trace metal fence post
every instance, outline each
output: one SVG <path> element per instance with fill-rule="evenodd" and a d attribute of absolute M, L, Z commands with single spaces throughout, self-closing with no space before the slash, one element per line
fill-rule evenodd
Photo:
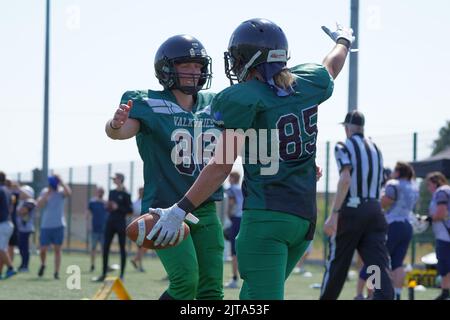
<path fill-rule="evenodd" d="M 330 143 L 328 140 L 326 143 L 326 154 L 325 175 L 325 182 L 324 209 L 325 213 L 324 214 L 324 222 L 327 219 L 329 210 L 329 155 Z M 326 261 L 327 255 L 327 237 L 324 232 L 323 235 L 323 260 Z"/>
<path fill-rule="evenodd" d="M 92 167 L 90 164 L 88 167 L 88 177 L 87 196 L 87 202 L 89 206 L 89 201 L 91 196 L 92 180 Z M 88 229 L 89 219 L 86 219 L 86 252 L 89 252 L 89 234 Z"/>
<path fill-rule="evenodd" d="M 416 237 L 414 236 L 412 237 L 411 246 L 411 263 L 412 267 L 415 263 L 416 257 Z M 413 135 L 413 161 L 416 161 L 417 159 L 417 132 L 414 132 Z"/>
<path fill-rule="evenodd" d="M 131 161 L 130 164 L 130 192 L 131 202 L 133 205 L 133 196 L 134 178 L 134 161 Z M 132 244 L 130 239 L 127 238 L 127 243 L 128 251 L 131 252 L 131 248 Z M 131 222 L 131 219 L 130 220 Z"/>
<path fill-rule="evenodd" d="M 70 195 L 68 198 L 68 224 L 67 226 L 68 230 L 67 234 L 68 234 L 67 242 L 67 246 L 70 251 L 71 247 L 71 238 L 72 212 L 72 199 L 73 193 L 71 197 Z M 69 186 L 72 190 L 73 186 L 73 169 L 71 166 L 69 169 Z"/>

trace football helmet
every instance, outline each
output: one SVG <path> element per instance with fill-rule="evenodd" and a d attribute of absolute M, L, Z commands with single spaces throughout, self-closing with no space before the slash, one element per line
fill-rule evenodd
<path fill-rule="evenodd" d="M 208 56 L 206 50 L 200 41 L 189 35 L 176 35 L 166 40 L 159 48 L 155 56 L 154 64 L 156 77 L 161 85 L 166 89 L 177 89 L 186 94 L 193 95 L 199 91 L 209 89 L 211 85 L 212 71 L 212 64 L 210 56 Z M 200 75 L 188 74 L 181 74 L 176 71 L 175 66 L 178 63 L 185 63 L 188 62 L 195 62 L 199 63 L 203 66 Z M 196 78 L 200 77 L 196 86 L 180 86 L 180 77 L 189 77 Z"/>
<path fill-rule="evenodd" d="M 277 62 L 286 63 L 289 58 L 288 53 L 288 41 L 282 29 L 274 23 L 268 20 L 259 18 L 255 18 L 241 23 L 234 31 L 230 39 L 228 47 L 228 51 L 224 53 L 225 65 L 225 74 L 230 79 L 231 85 L 235 81 L 241 82 L 246 80 L 249 70 L 260 64 L 264 63 Z"/>

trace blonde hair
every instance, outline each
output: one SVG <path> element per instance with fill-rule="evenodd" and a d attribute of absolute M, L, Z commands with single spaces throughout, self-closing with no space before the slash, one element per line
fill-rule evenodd
<path fill-rule="evenodd" d="M 274 81 L 277 86 L 281 88 L 286 89 L 292 86 L 295 81 L 293 74 L 291 73 L 289 69 L 283 69 L 283 70 L 274 76 Z"/>
<path fill-rule="evenodd" d="M 437 187 L 443 186 L 444 185 L 448 185 L 448 182 L 446 178 L 441 172 L 440 172 L 437 171 L 429 173 L 426 177 L 426 181 L 428 181 L 437 185 Z"/>

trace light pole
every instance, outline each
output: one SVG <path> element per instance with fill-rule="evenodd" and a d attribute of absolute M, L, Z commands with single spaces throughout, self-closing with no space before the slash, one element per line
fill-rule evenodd
<path fill-rule="evenodd" d="M 348 111 L 356 110 L 358 107 L 358 52 L 349 52 L 349 83 L 348 106 Z M 359 30 L 359 0 L 351 0 L 351 27 L 354 32 L 355 40 L 352 45 L 353 48 L 358 48 Z"/>
<path fill-rule="evenodd" d="M 50 30 L 50 0 L 46 0 L 46 27 L 45 60 L 45 67 L 44 90 L 44 104 L 43 139 L 43 149 L 42 168 L 42 172 L 40 184 L 39 188 L 44 188 L 48 182 L 46 182 L 48 175 L 48 161 L 49 147 L 48 143 L 49 137 L 49 70 Z"/>

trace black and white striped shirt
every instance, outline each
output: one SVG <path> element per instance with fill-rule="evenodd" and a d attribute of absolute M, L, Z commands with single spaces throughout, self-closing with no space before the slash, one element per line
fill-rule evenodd
<path fill-rule="evenodd" d="M 344 142 L 346 143 L 338 142 L 335 147 L 335 156 L 340 173 L 345 166 L 351 166 L 351 184 L 347 198 L 357 201 L 363 199 L 379 199 L 380 195 L 380 189 L 383 176 L 383 160 L 381 152 L 375 144 L 371 140 L 366 138 L 361 134 L 354 134 Z"/>

